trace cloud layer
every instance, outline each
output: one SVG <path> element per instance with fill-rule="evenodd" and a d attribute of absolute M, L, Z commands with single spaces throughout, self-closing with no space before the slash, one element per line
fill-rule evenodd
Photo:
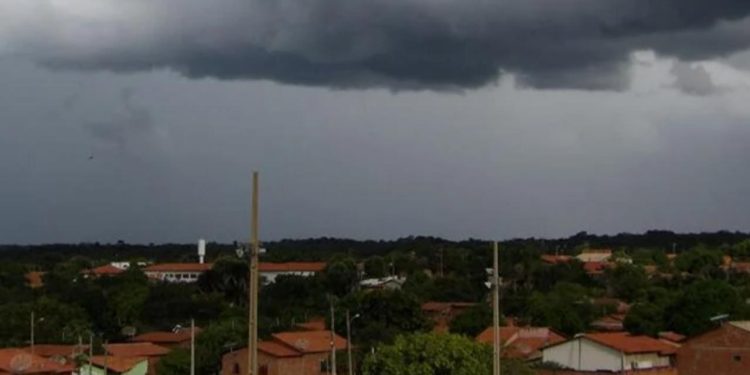
<path fill-rule="evenodd" d="M 632 52 L 645 49 L 686 61 L 706 60 L 744 50 L 750 46 L 749 2 L 745 0 L 426 0 L 199 0 L 126 1 L 102 0 L 0 0 L 0 53 L 25 56 L 50 67 L 123 71 L 170 69 L 191 77 L 211 77 L 223 79 L 261 79 L 293 84 L 348 88 L 388 87 L 394 89 L 469 89 L 495 82 L 503 73 L 514 74 L 520 84 L 541 88 L 623 89 L 628 83 L 627 66 Z"/>

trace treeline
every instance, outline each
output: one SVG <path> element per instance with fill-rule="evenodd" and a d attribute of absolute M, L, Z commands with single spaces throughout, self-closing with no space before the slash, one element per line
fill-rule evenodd
<path fill-rule="evenodd" d="M 576 254 L 583 247 L 607 247 L 626 251 L 641 248 L 659 249 L 680 252 L 702 245 L 710 248 L 729 247 L 750 237 L 750 233 L 725 231 L 694 233 L 676 233 L 671 231 L 653 230 L 640 234 L 622 233 L 615 235 L 599 235 L 582 232 L 566 238 L 551 239 L 537 238 L 520 238 L 500 241 L 503 248 L 529 248 L 542 253 Z M 456 247 L 468 249 L 480 249 L 488 247 L 488 240 L 471 239 L 462 241 L 452 241 L 436 237 L 422 236 L 411 236 L 393 240 L 358 240 L 323 237 L 307 239 L 288 239 L 263 243 L 263 247 L 268 250 L 267 259 L 271 261 L 316 261 L 325 260 L 336 254 L 345 254 L 358 258 L 424 249 L 435 250 L 441 247 Z M 194 261 L 196 244 L 130 244 L 120 241 L 114 243 L 98 243 L 24 245 L 0 244 L 0 260 L 12 260 L 18 262 L 26 262 L 48 267 L 77 255 L 105 262 L 118 259 L 149 259 L 157 262 L 176 261 Z M 227 243 L 213 243 L 209 245 L 209 259 L 217 259 L 221 257 L 234 255 L 237 248 L 245 245 L 239 242 Z"/>

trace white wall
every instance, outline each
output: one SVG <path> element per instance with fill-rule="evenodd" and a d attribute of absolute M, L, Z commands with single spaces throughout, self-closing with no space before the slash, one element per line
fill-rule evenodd
<path fill-rule="evenodd" d="M 543 362 L 555 362 L 565 367 L 577 370 L 590 371 L 604 370 L 609 371 L 618 371 L 622 369 L 623 363 L 623 357 L 621 353 L 615 350 L 584 339 L 579 338 L 542 350 Z"/>

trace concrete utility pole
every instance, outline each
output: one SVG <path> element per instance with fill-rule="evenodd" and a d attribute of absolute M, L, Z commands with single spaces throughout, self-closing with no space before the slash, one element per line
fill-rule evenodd
<path fill-rule="evenodd" d="M 350 312 L 347 308 L 346 313 L 346 319 L 347 341 L 347 345 L 348 367 L 348 375 L 353 375 L 354 368 L 353 361 L 352 353 L 351 338 L 351 322 L 357 319 L 360 315 L 356 313 L 352 320 Z"/>
<path fill-rule="evenodd" d="M 92 370 L 93 362 L 92 363 L 93 354 L 93 333 L 90 333 L 89 336 L 90 341 L 89 342 L 89 356 L 88 360 L 89 368 L 89 375 L 92 375 L 93 368 Z"/>
<path fill-rule="evenodd" d="M 500 313 L 499 304 L 499 275 L 498 243 L 494 241 L 493 250 L 493 274 L 492 278 L 493 294 L 493 371 L 493 375 L 500 375 L 501 373 L 500 362 L 501 348 L 499 324 Z"/>
<path fill-rule="evenodd" d="M 336 362 L 336 358 L 335 335 L 335 319 L 334 302 L 331 296 L 330 303 L 331 325 L 330 334 L 331 356 L 331 375 L 337 375 Z"/>
<path fill-rule="evenodd" d="M 190 375 L 195 375 L 195 326 L 194 319 L 191 319 L 191 334 L 190 353 L 191 357 L 190 368 Z"/>
<path fill-rule="evenodd" d="M 32 309 L 30 316 L 30 350 L 32 355 L 34 355 L 35 347 L 35 334 L 34 330 L 35 318 L 35 313 Z"/>
<path fill-rule="evenodd" d="M 257 320 L 258 312 L 258 282 L 259 278 L 258 271 L 259 237 L 259 227 L 258 223 L 259 219 L 259 201 L 259 175 L 257 171 L 253 171 L 252 205 L 251 236 L 251 253 L 249 259 L 248 300 L 249 305 L 248 360 L 248 375 L 258 375 L 258 364 L 257 360 L 258 338 Z"/>

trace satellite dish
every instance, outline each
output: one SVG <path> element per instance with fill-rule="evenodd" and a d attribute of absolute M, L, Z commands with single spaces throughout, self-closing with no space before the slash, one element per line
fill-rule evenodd
<path fill-rule="evenodd" d="M 244 247 L 241 246 L 236 249 L 235 248 L 235 252 L 238 258 L 243 258 L 246 253 L 246 251 Z"/>
<path fill-rule="evenodd" d="M 31 355 L 26 353 L 16 354 L 11 360 L 10 363 L 10 368 L 13 374 L 19 374 L 23 373 L 31 367 L 33 363 L 33 359 Z"/>

